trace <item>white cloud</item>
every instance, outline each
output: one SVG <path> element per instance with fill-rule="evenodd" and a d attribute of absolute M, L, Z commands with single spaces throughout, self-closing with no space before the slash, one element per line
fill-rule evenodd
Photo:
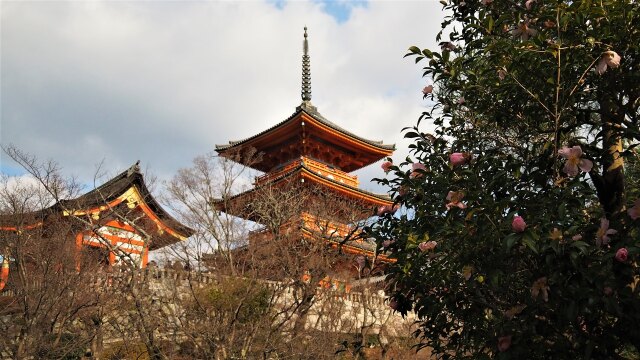
<path fill-rule="evenodd" d="M 215 144 L 248 137 L 273 125 L 289 116 L 300 102 L 302 27 L 309 26 L 313 101 L 323 115 L 343 127 L 364 137 L 398 144 L 398 161 L 406 156 L 406 146 L 399 129 L 414 124 L 422 110 L 420 68 L 402 57 L 410 44 L 435 48 L 434 38 L 441 21 L 440 6 L 436 1 L 372 2 L 362 7 L 353 7 L 348 21 L 340 23 L 323 11 L 323 5 L 311 2 L 289 2 L 280 7 L 264 2 L 1 2 L 1 90 L 0 137 L 2 144 L 13 143 L 23 150 L 42 158 L 54 158 L 67 172 L 91 180 L 96 163 L 104 159 L 106 167 L 116 172 L 125 169 L 139 159 L 161 178 L 169 178 L 181 167 L 189 166 L 192 158 L 212 150 Z M 370 167 L 359 172 L 363 188 L 373 188 L 367 182 L 370 177 L 380 175 L 378 168 Z M 11 166 L 3 155 L 2 169 Z"/>

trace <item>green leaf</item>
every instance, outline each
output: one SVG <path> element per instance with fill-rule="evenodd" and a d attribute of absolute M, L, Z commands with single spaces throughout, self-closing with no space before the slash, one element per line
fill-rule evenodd
<path fill-rule="evenodd" d="M 519 237 L 519 235 L 515 233 L 512 233 L 505 237 L 505 238 L 503 241 L 505 246 L 507 250 L 510 250 L 518 239 Z"/>
<path fill-rule="evenodd" d="M 433 53 L 428 49 L 424 49 L 422 52 L 422 54 L 426 57 L 431 59 L 433 57 Z"/>
<path fill-rule="evenodd" d="M 419 48 L 415 46 L 412 46 L 407 50 L 414 54 L 420 54 L 421 52 Z"/>
<path fill-rule="evenodd" d="M 405 133 L 404 137 L 407 138 L 417 138 L 421 136 L 419 133 L 412 131 Z"/>
<path fill-rule="evenodd" d="M 530 249 L 535 253 L 538 254 L 539 252 L 536 241 L 535 236 L 536 235 L 529 230 L 527 230 L 523 233 L 522 238 L 522 243 Z"/>
<path fill-rule="evenodd" d="M 587 252 L 589 248 L 589 244 L 588 244 L 583 241 L 574 241 L 572 242 L 571 242 L 570 246 L 580 250 L 581 253 L 587 253 Z"/>

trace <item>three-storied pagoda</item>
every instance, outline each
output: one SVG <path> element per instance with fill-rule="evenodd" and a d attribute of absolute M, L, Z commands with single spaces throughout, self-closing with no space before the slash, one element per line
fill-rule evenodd
<path fill-rule="evenodd" d="M 395 146 L 357 136 L 323 117 L 311 102 L 311 87 L 310 60 L 307 33 L 305 26 L 302 63 L 302 102 L 293 114 L 285 120 L 266 130 L 243 140 L 230 142 L 224 145 L 216 145 L 216 150 L 220 155 L 265 173 L 256 178 L 253 189 L 236 195 L 225 202 L 236 206 L 220 205 L 222 211 L 253 220 L 248 209 L 254 200 L 256 191 L 268 187 L 278 188 L 282 191 L 303 185 L 315 189 L 316 196 L 327 196 L 343 200 L 352 210 L 348 217 L 345 211 L 324 222 L 333 230 L 319 229 L 317 216 L 303 207 L 298 215 L 297 225 L 287 224 L 300 230 L 300 237 L 321 238 L 344 252 L 372 256 L 375 252 L 375 244 L 357 235 L 345 240 L 346 234 L 353 234 L 353 222 L 363 220 L 371 216 L 374 208 L 390 207 L 394 204 L 388 196 L 373 193 L 359 189 L 358 177 L 350 173 L 392 154 Z M 242 156 L 250 148 L 261 154 L 256 158 Z"/>

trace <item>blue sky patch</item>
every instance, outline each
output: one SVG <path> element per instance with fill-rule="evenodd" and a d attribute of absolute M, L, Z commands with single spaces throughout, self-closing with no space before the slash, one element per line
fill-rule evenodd
<path fill-rule="evenodd" d="M 332 16 L 336 19 L 338 23 L 343 23 L 349 20 L 351 13 L 352 9 L 358 7 L 366 8 L 368 5 L 368 1 L 362 0 L 313 0 L 312 2 L 321 4 L 324 12 Z"/>
<path fill-rule="evenodd" d="M 26 172 L 23 168 L 15 166 L 6 165 L 4 164 L 0 164 L 0 173 L 5 175 L 12 176 L 21 176 L 26 174 Z"/>
<path fill-rule="evenodd" d="M 352 9 L 358 7 L 365 8 L 369 5 L 367 0 L 312 0 L 313 3 L 320 4 L 324 12 L 330 15 L 339 23 L 343 23 L 349 20 Z M 281 10 L 285 7 L 287 0 L 267 0 L 268 3 Z"/>
<path fill-rule="evenodd" d="M 277 9 L 282 10 L 284 7 L 286 3 L 286 0 L 267 0 L 267 4 L 268 3 L 276 7 Z"/>

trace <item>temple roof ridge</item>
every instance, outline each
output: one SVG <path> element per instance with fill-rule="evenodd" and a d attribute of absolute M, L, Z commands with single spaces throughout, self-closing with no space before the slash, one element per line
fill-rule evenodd
<path fill-rule="evenodd" d="M 295 112 L 286 119 L 269 128 L 250 137 L 240 140 L 229 141 L 228 144 L 216 144 L 215 147 L 218 152 L 244 143 L 261 136 L 287 123 L 303 112 L 323 124 L 350 137 L 369 144 L 388 150 L 395 150 L 395 144 L 386 144 L 381 140 L 372 140 L 361 137 L 349 131 L 327 119 L 318 112 L 316 107 L 304 102 L 297 107 Z"/>
<path fill-rule="evenodd" d="M 195 231 L 177 220 L 163 208 L 151 193 L 145 183 L 144 178 L 139 166 L 140 162 L 139 160 L 128 168 L 107 181 L 86 193 L 72 199 L 62 199 L 48 207 L 25 214 L 34 219 L 44 219 L 53 214 L 68 212 L 83 211 L 94 208 L 109 208 L 108 203 L 126 193 L 129 188 L 134 187 L 139 192 L 141 199 L 150 210 L 162 221 L 170 228 L 180 235 L 186 238 L 192 235 Z M 0 225 L 13 223 L 15 216 L 11 215 L 0 215 Z"/>

